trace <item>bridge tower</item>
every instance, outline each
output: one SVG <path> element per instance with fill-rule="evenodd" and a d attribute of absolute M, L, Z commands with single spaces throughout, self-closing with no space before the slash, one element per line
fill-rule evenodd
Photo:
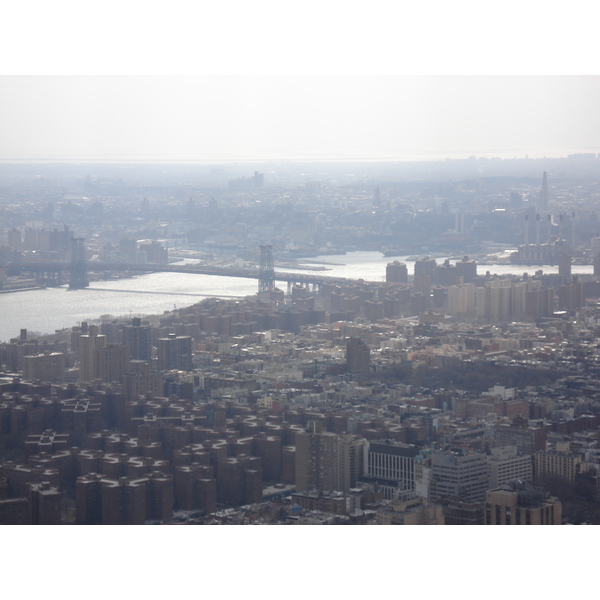
<path fill-rule="evenodd" d="M 72 238 L 71 267 L 69 289 L 81 289 L 89 286 L 89 282 L 87 276 L 87 272 L 85 255 L 84 238 Z"/>
<path fill-rule="evenodd" d="M 273 278 L 274 274 L 274 269 L 272 253 L 272 245 L 261 245 L 260 248 L 261 251 L 259 269 L 259 292 L 270 291 L 274 289 L 274 282 Z"/>

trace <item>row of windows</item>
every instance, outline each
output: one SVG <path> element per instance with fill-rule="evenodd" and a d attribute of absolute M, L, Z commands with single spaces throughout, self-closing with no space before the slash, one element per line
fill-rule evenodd
<path fill-rule="evenodd" d="M 512 463 L 504 464 L 497 464 L 497 471 L 507 471 L 512 469 L 514 470 L 519 469 L 526 468 L 531 466 L 531 460 L 521 461 Z"/>
<path fill-rule="evenodd" d="M 377 453 L 369 453 L 368 458 L 368 471 L 369 475 L 386 479 L 403 480 L 414 480 L 414 459 L 411 458 Z"/>

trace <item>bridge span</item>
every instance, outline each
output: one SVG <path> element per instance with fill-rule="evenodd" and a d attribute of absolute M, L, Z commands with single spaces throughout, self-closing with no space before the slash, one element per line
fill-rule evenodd
<path fill-rule="evenodd" d="M 352 279 L 309 273 L 294 273 L 271 270 L 267 272 L 263 269 L 248 269 L 227 267 L 207 266 L 192 264 L 177 265 L 169 264 L 138 264 L 111 262 L 85 262 L 85 268 L 89 272 L 123 271 L 144 273 L 157 272 L 168 272 L 246 278 L 256 279 L 260 281 L 266 278 L 272 281 L 279 281 L 288 283 L 317 284 L 329 283 L 336 284 L 351 283 Z M 40 274 L 45 273 L 58 273 L 64 271 L 70 271 L 73 267 L 72 263 L 62 262 L 32 262 L 24 261 L 6 263 L 0 267 L 4 268 L 7 275 L 15 275 L 23 272 Z"/>

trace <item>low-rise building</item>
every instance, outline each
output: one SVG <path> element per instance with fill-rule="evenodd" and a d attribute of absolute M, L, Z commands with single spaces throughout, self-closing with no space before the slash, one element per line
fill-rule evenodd
<path fill-rule="evenodd" d="M 520 481 L 513 481 L 502 487 L 490 490 L 486 493 L 485 520 L 485 525 L 560 525 L 562 517 L 562 505 L 557 498 L 551 497 L 542 489 Z"/>

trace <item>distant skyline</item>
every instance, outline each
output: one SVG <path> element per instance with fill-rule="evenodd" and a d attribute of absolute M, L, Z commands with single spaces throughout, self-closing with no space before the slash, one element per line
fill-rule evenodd
<path fill-rule="evenodd" d="M 425 160 L 468 157 L 557 157 L 580 152 L 600 152 L 600 76 L 106 76 L 0 76 L 0 161 L 158 161 L 213 162 L 299 160 Z"/>

